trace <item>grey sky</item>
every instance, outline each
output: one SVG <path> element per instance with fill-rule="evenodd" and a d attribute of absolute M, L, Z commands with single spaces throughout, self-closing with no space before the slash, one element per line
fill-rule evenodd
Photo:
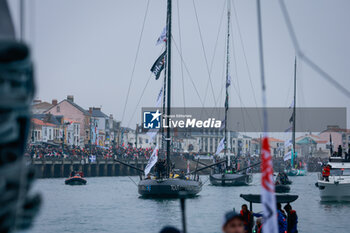
<path fill-rule="evenodd" d="M 27 0 L 26 40 L 33 46 L 38 88 L 37 98 L 49 101 L 54 98 L 61 100 L 69 94 L 73 94 L 77 103 L 86 108 L 101 105 L 105 113 L 111 113 L 119 120 L 121 119 L 147 2 L 146 0 Z M 348 29 L 350 1 L 346 0 L 287 0 L 286 3 L 301 46 L 305 53 L 346 88 L 350 88 L 350 80 L 348 76 L 350 64 L 350 34 Z M 263 27 L 267 92 L 267 101 L 269 106 L 286 107 L 292 102 L 292 87 L 294 52 L 277 0 L 264 0 L 262 4 Z M 156 97 L 161 85 L 161 80 L 156 81 L 152 77 L 133 119 L 132 114 L 142 91 L 150 75 L 149 69 L 162 50 L 162 46 L 155 46 L 156 40 L 165 25 L 166 0 L 150 0 L 149 8 L 123 125 L 134 127 L 136 120 L 140 122 L 140 106 L 154 106 Z M 179 3 L 183 57 L 200 94 L 203 100 L 208 79 L 208 75 L 195 15 L 192 0 L 173 0 L 173 35 L 175 42 L 179 45 L 179 29 L 177 7 Z M 298 72 L 298 106 L 313 107 L 350 107 L 349 100 L 315 72 L 303 63 L 299 63 Z M 234 3 L 238 18 L 257 103 L 261 107 L 261 99 L 256 18 L 256 0 L 235 0 Z M 231 48 L 231 74 L 234 85 L 231 85 L 231 106 L 241 106 L 238 96 L 237 89 L 245 107 L 256 107 L 246 67 L 234 11 L 232 12 L 234 52 Z M 222 9 L 226 4 L 224 0 L 195 0 L 197 11 L 209 66 L 213 58 L 214 50 Z M 211 77 L 216 95 L 220 93 L 223 83 L 224 53 L 226 26 L 226 15 L 224 15 Z M 174 106 L 183 106 L 182 81 L 180 59 L 175 47 L 173 47 L 173 83 L 172 102 Z M 185 70 L 184 73 L 186 106 L 201 106 L 199 99 Z M 209 87 L 205 106 L 215 106 L 210 88 Z M 10 0 L 12 11 L 16 19 L 18 0 Z M 224 102 L 222 92 L 218 104 L 222 107 Z M 236 58 L 237 70 L 234 63 Z"/>

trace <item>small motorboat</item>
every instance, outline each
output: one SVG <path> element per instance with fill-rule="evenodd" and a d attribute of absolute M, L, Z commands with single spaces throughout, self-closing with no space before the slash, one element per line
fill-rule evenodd
<path fill-rule="evenodd" d="M 86 185 L 87 182 L 86 179 L 85 179 L 79 175 L 75 175 L 71 177 L 70 177 L 65 180 L 65 184 L 68 185 Z"/>
<path fill-rule="evenodd" d="M 318 189 L 320 193 L 321 201 L 327 201 L 350 202 L 350 160 L 344 159 L 340 157 L 330 157 L 329 161 L 327 165 L 330 169 L 328 177 L 323 177 L 323 175 L 319 173 L 317 183 L 315 184 Z"/>
<path fill-rule="evenodd" d="M 279 172 L 275 180 L 275 192 L 278 193 L 284 193 L 289 192 L 291 188 L 290 189 L 290 184 L 293 182 L 289 180 L 287 174 L 282 172 Z"/>

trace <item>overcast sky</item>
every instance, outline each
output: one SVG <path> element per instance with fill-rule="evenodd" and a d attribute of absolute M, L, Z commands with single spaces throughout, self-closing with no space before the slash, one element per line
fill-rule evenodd
<path fill-rule="evenodd" d="M 53 99 L 63 100 L 67 95 L 74 95 L 76 103 L 85 108 L 92 106 L 102 106 L 102 110 L 107 114 L 113 114 L 117 120 L 121 120 L 147 4 L 147 0 L 26 0 L 26 40 L 32 47 L 36 68 L 37 98 L 49 102 Z M 301 46 L 304 52 L 345 87 L 350 89 L 349 71 L 350 67 L 350 36 L 348 23 L 350 22 L 350 0 L 287 0 L 286 3 Z M 256 0 L 234 0 L 232 7 L 231 73 L 232 78 L 230 106 L 241 107 L 240 97 L 245 107 L 261 106 L 261 85 L 259 71 L 256 8 Z M 289 106 L 292 100 L 292 86 L 294 57 L 295 53 L 277 0 L 263 0 L 262 11 L 266 77 L 268 106 L 284 107 Z M 185 106 L 203 106 L 191 82 L 190 76 L 195 84 L 202 100 L 206 99 L 205 106 L 215 106 L 213 95 L 210 86 L 206 98 L 204 97 L 209 77 L 192 0 L 173 0 L 173 35 L 175 43 L 180 46 L 179 29 L 181 34 L 182 55 L 191 76 L 184 70 Z M 150 75 L 149 69 L 163 49 L 161 45 L 154 45 L 165 24 L 166 0 L 150 0 L 136 65 L 124 119 L 122 125 L 133 127 L 140 118 L 140 106 L 155 106 L 155 100 L 162 83 L 151 78 L 135 114 L 133 112 Z M 223 84 L 226 26 L 226 14 L 222 15 L 226 0 L 195 0 L 196 7 L 205 51 L 209 65 L 213 62 L 211 77 L 215 94 L 220 97 L 217 106 L 224 106 L 224 96 L 220 91 Z M 350 100 L 342 94 L 305 64 L 298 63 L 298 80 L 297 105 L 301 107 L 349 107 Z M 183 106 L 183 84 L 179 53 L 173 45 L 172 106 Z M 10 5 L 16 24 L 18 21 L 18 0 L 10 0 Z M 214 58 L 214 48 L 217 36 L 219 36 L 216 52 Z M 249 70 L 246 65 L 243 51 L 245 51 Z M 221 18 L 223 19 L 219 35 L 218 32 Z M 252 89 L 249 77 L 249 71 L 251 75 Z M 240 37 L 241 32 L 243 47 Z"/>

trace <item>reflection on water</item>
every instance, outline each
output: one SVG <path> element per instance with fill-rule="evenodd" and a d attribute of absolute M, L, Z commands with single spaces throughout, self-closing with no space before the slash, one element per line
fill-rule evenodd
<path fill-rule="evenodd" d="M 137 192 L 137 187 L 126 177 L 100 177 L 96 178 L 88 178 L 87 186 L 64 186 L 64 179 L 42 179 L 37 181 L 35 188 L 44 194 L 44 204 L 40 214 L 36 220 L 35 225 L 31 232 L 143 232 L 158 232 L 165 225 L 171 225 L 181 228 L 181 213 L 179 199 L 165 199 L 161 200 L 140 198 Z M 292 205 L 299 215 L 299 232 L 311 233 L 316 232 L 331 231 L 339 233 L 347 232 L 350 214 L 350 203 L 321 203 L 318 190 L 314 185 L 317 178 L 316 174 L 309 174 L 304 177 L 292 177 L 291 193 L 301 195 Z M 188 232 L 221 232 L 221 225 L 224 213 L 235 208 L 238 212 L 245 201 L 238 196 L 242 193 L 260 193 L 260 175 L 254 175 L 254 180 L 252 186 L 240 187 L 222 187 L 212 186 L 207 182 L 199 196 L 186 200 Z M 256 213 L 261 211 L 261 205 L 256 204 L 252 207 Z M 134 181 L 139 178 L 133 177 Z M 206 180 L 207 176 L 201 179 Z"/>

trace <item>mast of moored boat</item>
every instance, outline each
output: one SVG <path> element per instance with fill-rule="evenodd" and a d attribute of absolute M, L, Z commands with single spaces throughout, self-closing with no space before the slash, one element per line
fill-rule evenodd
<path fill-rule="evenodd" d="M 224 155 L 226 158 L 227 148 L 227 115 L 229 104 L 229 97 L 228 88 L 230 83 L 229 70 L 229 49 L 230 29 L 230 0 L 227 0 L 227 31 L 226 58 L 226 81 L 225 85 L 226 89 L 225 106 L 225 117 L 224 121 L 225 125 L 224 130 Z"/>
<path fill-rule="evenodd" d="M 296 142 L 295 138 L 296 124 L 296 75 L 297 63 L 296 58 L 295 56 L 294 73 L 294 91 L 293 108 L 293 113 L 292 117 L 293 121 L 292 141 L 293 147 L 291 163 L 293 169 L 293 163 L 296 153 L 295 149 L 297 148 L 295 146 Z"/>
<path fill-rule="evenodd" d="M 171 38 L 171 26 L 172 6 L 172 0 L 167 0 L 167 20 L 166 24 L 167 30 L 167 38 L 166 42 L 167 58 L 166 62 L 167 72 L 167 117 L 166 122 L 167 120 L 167 125 L 169 125 L 169 119 L 171 112 Z M 171 135 L 170 128 L 167 128 L 166 145 L 167 153 L 166 151 L 167 167 L 167 176 L 169 176 L 170 170 L 170 153 L 171 139 Z"/>

